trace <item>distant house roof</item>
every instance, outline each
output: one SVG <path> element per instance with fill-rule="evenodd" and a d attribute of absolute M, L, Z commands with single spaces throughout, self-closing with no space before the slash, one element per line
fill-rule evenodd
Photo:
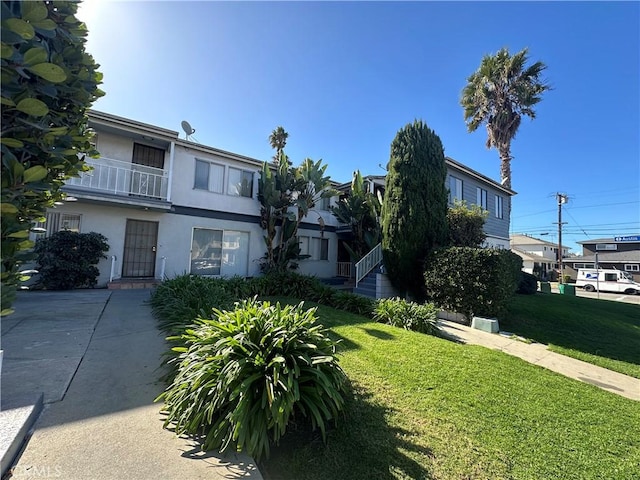
<path fill-rule="evenodd" d="M 558 247 L 557 243 L 554 243 L 543 240 L 537 238 L 522 234 L 514 234 L 510 236 L 510 241 L 512 245 L 544 245 L 554 247 Z M 563 249 L 568 247 L 563 245 Z"/>
<path fill-rule="evenodd" d="M 598 252 L 598 263 L 640 263 L 640 251 L 629 251 L 625 252 Z M 587 256 L 582 256 L 567 258 L 563 259 L 564 263 L 583 263 L 587 262 L 591 263 L 595 263 L 595 255 L 585 255 Z"/>
<path fill-rule="evenodd" d="M 519 256 L 524 260 L 529 261 L 536 263 L 556 263 L 555 259 L 546 258 L 544 257 L 528 253 L 520 249 L 516 248 L 512 246 L 511 251 Z"/>

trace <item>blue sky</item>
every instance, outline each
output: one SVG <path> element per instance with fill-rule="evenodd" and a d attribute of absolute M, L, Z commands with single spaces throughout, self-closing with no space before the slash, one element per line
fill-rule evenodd
<path fill-rule="evenodd" d="M 483 56 L 507 46 L 512 53 L 528 46 L 533 61 L 542 60 L 548 67 L 545 77 L 553 88 L 538 106 L 536 120 L 524 119 L 512 147 L 513 188 L 512 231 L 530 233 L 557 242 L 557 191 L 568 194 L 570 201 L 564 208 L 564 243 L 579 252 L 576 241 L 618 235 L 640 234 L 640 2 L 351 2 L 137 2 L 90 0 L 82 4 L 79 15 L 89 27 L 88 50 L 102 66 L 106 96 L 94 104 L 95 109 L 179 131 L 181 121 L 187 119 L 196 130 L 194 137 L 201 143 L 265 161 L 272 155 L 267 136 L 280 124 L 290 133 L 287 152 L 296 165 L 306 157 L 323 159 L 333 180 L 349 181 L 355 168 L 366 174 L 385 174 L 378 165 L 388 163 L 390 144 L 399 128 L 421 117 L 441 138 L 447 155 L 492 178 L 499 180 L 498 152 L 485 149 L 486 130 L 467 133 L 459 98 L 467 77 L 477 69 Z"/>

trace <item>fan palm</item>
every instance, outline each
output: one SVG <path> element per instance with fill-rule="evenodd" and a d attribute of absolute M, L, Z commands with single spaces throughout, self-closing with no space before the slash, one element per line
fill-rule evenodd
<path fill-rule="evenodd" d="M 462 92 L 461 104 L 464 109 L 464 116 L 469 132 L 474 132 L 482 123 L 486 125 L 488 136 L 486 144 L 488 148 L 494 147 L 498 150 L 501 162 L 500 168 L 502 184 L 511 189 L 511 142 L 515 137 L 523 115 L 535 118 L 534 106 L 542 100 L 541 94 L 550 88 L 540 77 L 546 66 L 543 62 L 537 62 L 527 67 L 528 57 L 528 48 L 510 56 L 508 49 L 504 48 L 494 55 L 487 55 L 483 57 L 480 67 L 467 79 L 467 83 Z"/>

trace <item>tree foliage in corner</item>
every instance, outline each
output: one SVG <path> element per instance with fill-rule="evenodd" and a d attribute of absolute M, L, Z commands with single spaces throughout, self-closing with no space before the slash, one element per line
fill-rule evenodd
<path fill-rule="evenodd" d="M 30 229 L 35 221 L 43 219 L 47 208 L 64 196 L 60 189 L 66 179 L 86 169 L 81 153 L 96 154 L 90 143 L 91 135 L 87 125 L 86 109 L 103 93 L 98 87 L 102 77 L 92 56 L 85 52 L 86 26 L 75 17 L 79 2 L 63 1 L 2 1 L 1 48 L 0 52 L 2 121 L 1 134 L 2 178 L 1 182 L 2 316 L 10 313 L 16 287 L 20 280 L 19 265 L 33 244 L 28 238 Z"/>
<path fill-rule="evenodd" d="M 467 78 L 467 83 L 462 92 L 461 104 L 464 109 L 464 116 L 469 132 L 475 131 L 481 124 L 485 124 L 488 136 L 486 144 L 487 148 L 493 147 L 498 150 L 501 162 L 501 174 L 502 184 L 507 188 L 511 189 L 511 142 L 515 137 L 523 115 L 535 118 L 534 106 L 542 100 L 541 95 L 551 87 L 541 79 L 542 72 L 547 68 L 543 62 L 536 62 L 528 67 L 528 48 L 510 56 L 508 49 L 503 48 L 494 55 L 485 55 L 477 71 Z"/>
<path fill-rule="evenodd" d="M 448 194 L 445 186 L 446 168 L 444 153 L 440 138 L 424 122 L 416 120 L 399 131 L 391 144 L 391 153 L 386 180 L 386 189 L 382 208 L 383 248 L 384 264 L 392 284 L 404 294 L 408 293 L 418 300 L 424 299 L 424 286 L 423 275 L 426 258 L 433 249 L 447 245 L 447 214 Z"/>
<path fill-rule="evenodd" d="M 488 215 L 488 212 L 479 206 L 474 204 L 470 206 L 464 201 L 455 200 L 453 206 L 448 209 L 447 215 L 447 219 L 449 231 L 449 246 L 479 248 L 484 243 L 486 236 L 483 228 Z"/>

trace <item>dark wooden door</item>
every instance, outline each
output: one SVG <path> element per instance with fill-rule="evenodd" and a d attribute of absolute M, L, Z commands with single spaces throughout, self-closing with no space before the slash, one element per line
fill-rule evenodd
<path fill-rule="evenodd" d="M 122 277 L 154 277 L 155 273 L 158 222 L 135 220 L 128 219 L 126 226 L 122 273 Z"/>

